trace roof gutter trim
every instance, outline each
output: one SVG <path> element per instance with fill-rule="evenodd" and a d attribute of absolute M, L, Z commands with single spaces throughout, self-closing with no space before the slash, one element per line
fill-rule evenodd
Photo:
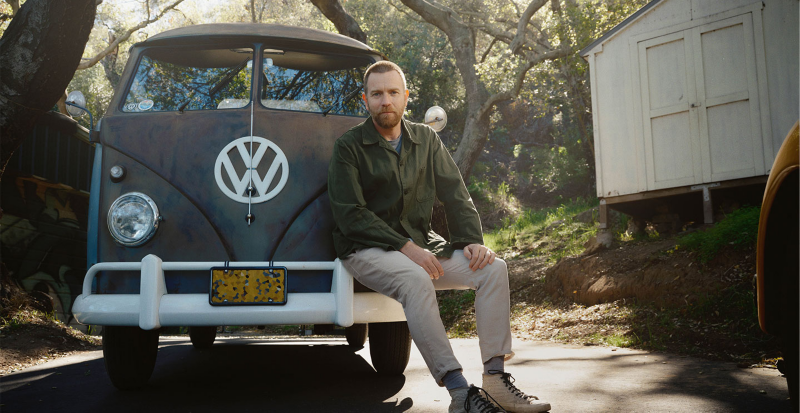
<path fill-rule="evenodd" d="M 600 46 L 620 31 L 630 24 L 637 20 L 655 6 L 664 0 L 653 0 L 645 5 L 623 21 L 587 46 L 578 52 L 585 60 L 591 52 L 598 46 Z"/>

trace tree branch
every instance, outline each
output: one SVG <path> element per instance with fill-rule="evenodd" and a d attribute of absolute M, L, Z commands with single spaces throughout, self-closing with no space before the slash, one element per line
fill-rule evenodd
<path fill-rule="evenodd" d="M 157 21 L 161 18 L 168 12 L 172 10 L 185 0 L 177 0 L 170 5 L 166 7 L 156 16 L 143 21 L 132 28 L 126 31 L 106 48 L 95 56 L 85 61 L 81 62 L 78 66 L 78 70 L 88 69 L 96 64 L 103 58 L 117 49 L 120 43 L 127 40 L 135 32 Z"/>
<path fill-rule="evenodd" d="M 411 13 L 406 9 L 402 8 L 392 0 L 390 0 L 387 2 L 399 12 L 403 13 L 407 18 L 411 20 L 419 23 L 426 24 L 427 22 L 422 19 L 417 15 Z"/>
<path fill-rule="evenodd" d="M 427 22 L 435 26 L 444 32 L 449 38 L 455 35 L 454 30 L 458 27 L 468 31 L 467 27 L 463 22 L 455 11 L 432 0 L 401 0 L 402 3 L 418 14 Z"/>
<path fill-rule="evenodd" d="M 313 5 L 322 12 L 325 17 L 333 23 L 339 33 L 357 40 L 363 43 L 367 44 L 367 37 L 353 17 L 346 11 L 338 0 L 310 0 Z"/>
<path fill-rule="evenodd" d="M 518 96 L 528 71 L 538 64 L 546 60 L 552 60 L 569 55 L 572 50 L 568 47 L 561 48 L 533 56 L 528 55 L 526 61 L 522 66 L 516 77 L 514 85 L 510 90 L 497 93 L 489 97 L 482 105 L 479 112 L 479 117 L 487 114 L 497 104 L 503 101 L 514 99 Z"/>
<path fill-rule="evenodd" d="M 482 56 L 480 63 L 483 63 L 487 57 L 491 50 L 498 40 L 497 38 L 493 38 L 493 39 Z"/>
<path fill-rule="evenodd" d="M 521 48 L 525 41 L 526 28 L 533 15 L 548 1 L 546 0 L 533 0 L 528 6 L 519 21 L 517 27 L 517 33 L 509 46 L 513 54 L 521 54 Z"/>

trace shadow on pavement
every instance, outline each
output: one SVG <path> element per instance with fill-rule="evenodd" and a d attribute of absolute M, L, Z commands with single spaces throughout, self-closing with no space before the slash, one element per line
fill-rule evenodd
<path fill-rule="evenodd" d="M 514 368 L 531 368 L 548 377 L 551 382 L 569 383 L 569 394 L 580 395 L 580 399 L 570 401 L 572 411 L 602 412 L 609 411 L 664 411 L 791 412 L 785 380 L 778 377 L 779 373 L 775 370 L 761 369 L 754 370 L 737 368 L 735 364 L 660 353 L 611 353 L 609 348 L 610 355 L 587 358 L 576 357 L 518 360 Z M 542 393 L 564 391 L 563 385 L 562 388 L 542 389 Z M 582 371 L 579 377 L 566 372 Z M 554 410 L 564 411 L 555 407 L 559 404 L 553 403 Z"/>
<path fill-rule="evenodd" d="M 78 412 L 108 411 L 121 412 L 242 412 L 323 411 L 373 412 L 400 412 L 412 410 L 413 402 L 410 398 L 384 403 L 403 388 L 406 377 L 384 377 L 377 374 L 368 362 L 346 345 L 333 342 L 226 339 L 217 341 L 209 351 L 194 350 L 187 340 L 166 340 L 162 338 L 155 370 L 147 386 L 140 390 L 123 392 L 114 388 L 107 377 L 102 359 L 18 374 L 4 378 L 0 398 L 1 410 L 9 412 L 36 412 L 49 411 Z"/>

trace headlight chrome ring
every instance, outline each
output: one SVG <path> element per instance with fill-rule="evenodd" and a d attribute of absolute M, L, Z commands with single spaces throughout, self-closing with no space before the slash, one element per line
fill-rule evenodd
<path fill-rule="evenodd" d="M 154 201 L 148 196 L 139 192 L 129 192 L 116 199 L 109 209 L 107 223 L 110 234 L 119 244 L 130 247 L 135 247 L 143 244 L 153 237 L 161 220 L 158 208 Z"/>

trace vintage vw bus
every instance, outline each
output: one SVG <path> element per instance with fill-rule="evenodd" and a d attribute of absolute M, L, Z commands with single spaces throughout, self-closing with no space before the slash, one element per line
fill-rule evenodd
<path fill-rule="evenodd" d="M 383 56 L 358 41 L 336 34 L 304 28 L 257 24 L 210 24 L 170 30 L 135 45 L 109 108 L 93 134 L 96 148 L 91 191 L 88 245 L 88 269 L 81 292 L 72 309 L 80 323 L 103 326 L 103 348 L 108 374 L 117 388 L 137 388 L 149 380 L 155 361 L 160 326 L 188 326 L 193 345 L 203 348 L 212 345 L 218 325 L 330 324 L 345 326 L 349 343 L 363 346 L 369 329 L 371 356 L 378 373 L 401 374 L 409 360 L 410 338 L 402 309 L 398 302 L 357 285 L 336 258 L 330 233 L 333 225 L 327 192 L 327 167 L 335 139 L 367 116 L 360 99 L 364 69 Z"/>

